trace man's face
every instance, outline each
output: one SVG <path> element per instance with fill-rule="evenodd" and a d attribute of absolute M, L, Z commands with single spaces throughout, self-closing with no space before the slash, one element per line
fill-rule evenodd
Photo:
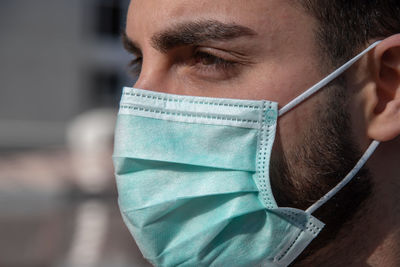
<path fill-rule="evenodd" d="M 263 99 L 278 102 L 280 108 L 322 78 L 314 35 L 314 21 L 298 6 L 293 6 L 292 1 L 270 0 L 133 0 L 130 5 L 127 19 L 126 34 L 130 42 L 129 48 L 140 60 L 137 67 L 141 68 L 135 87 L 148 90 L 187 95 L 247 99 Z M 300 142 L 300 137 L 314 117 L 313 114 L 318 97 L 313 97 L 279 119 L 278 128 L 278 139 L 283 151 L 289 151 Z"/>
<path fill-rule="evenodd" d="M 135 87 L 154 91 L 201 96 L 248 99 L 264 99 L 278 102 L 281 107 L 320 79 L 322 75 L 319 70 L 317 53 L 313 30 L 313 19 L 289 1 L 275 0 L 221 0 L 217 1 L 207 0 L 132 0 L 129 10 L 126 29 L 127 37 L 132 40 L 139 52 L 138 56 L 142 58 L 141 72 Z M 283 117 L 280 121 L 280 136 L 284 147 L 293 145 L 293 132 L 302 132 L 306 121 L 310 119 L 310 109 L 316 101 L 312 99 L 299 107 L 297 111 Z"/>
<path fill-rule="evenodd" d="M 148 90 L 187 95 L 246 99 L 263 99 L 278 102 L 280 108 L 327 75 L 328 66 L 321 66 L 321 59 L 315 35 L 316 21 L 291 1 L 280 0 L 132 0 L 128 14 L 126 33 L 128 40 L 128 47 L 139 59 L 140 74 L 134 87 Z M 301 104 L 278 120 L 278 130 L 271 161 L 271 175 L 273 190 L 278 201 L 282 199 L 284 205 L 302 208 L 314 201 L 341 179 L 354 162 L 358 155 L 353 153 L 346 113 L 341 105 L 345 105 L 344 96 L 335 100 L 337 85 L 332 85 Z M 358 205 L 356 194 L 343 199 L 341 204 L 333 204 L 348 211 Z M 328 209 L 321 219 L 328 224 L 333 220 L 337 226 L 343 223 L 332 209 Z M 354 202 L 352 206 L 347 203 L 350 198 Z M 345 213 L 342 218 L 349 216 Z"/>
<path fill-rule="evenodd" d="M 293 6 L 292 1 L 272 0 L 151 0 L 133 0 L 130 5 L 127 19 L 126 34 L 134 47 L 133 51 L 140 60 L 141 72 L 134 87 L 139 88 L 170 93 L 202 96 L 247 99 L 263 99 L 278 102 L 280 108 L 322 78 L 314 35 L 314 21 L 298 6 Z M 315 105 L 318 100 L 315 96 L 278 120 L 278 139 L 285 152 L 300 142 L 300 137 L 312 119 Z"/>

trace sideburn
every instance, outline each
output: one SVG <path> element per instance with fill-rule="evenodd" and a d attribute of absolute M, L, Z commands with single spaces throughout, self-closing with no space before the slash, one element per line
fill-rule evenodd
<path fill-rule="evenodd" d="M 342 180 L 355 165 L 362 155 L 354 140 L 347 106 L 350 98 L 350 94 L 345 85 L 344 78 L 339 78 L 330 85 L 324 88 L 322 94 L 325 104 L 317 107 L 314 113 L 316 117 L 303 135 L 299 144 L 291 150 L 284 152 L 278 138 L 271 159 L 271 184 L 276 201 L 280 207 L 292 207 L 305 210 L 318 200 Z M 368 170 L 362 169 L 352 181 L 323 206 L 312 215 L 316 217 L 326 224 L 319 236 L 312 242 L 296 261 L 296 263 L 311 255 L 334 239 L 345 224 L 352 224 L 353 217 L 362 207 L 364 202 L 371 194 L 372 183 Z"/>

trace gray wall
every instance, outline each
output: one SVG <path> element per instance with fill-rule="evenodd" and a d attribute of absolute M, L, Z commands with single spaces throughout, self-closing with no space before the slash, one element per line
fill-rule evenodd
<path fill-rule="evenodd" d="M 102 2 L 112 4 L 112 0 L 0 0 L 0 149 L 8 148 L 62 146 L 65 141 L 65 130 L 70 120 L 80 113 L 96 107 L 109 106 L 116 108 L 116 101 L 103 99 L 113 97 L 109 95 L 101 96 L 105 90 L 96 92 L 96 78 L 97 85 L 102 85 L 102 75 L 109 72 L 118 77 L 117 81 L 108 86 L 132 85 L 126 74 L 126 66 L 131 57 L 123 50 L 118 37 L 99 36 L 95 34 L 96 22 L 96 7 Z M 129 1 L 121 1 L 125 13 Z M 111 88 L 110 90 L 118 91 L 119 88 Z"/>

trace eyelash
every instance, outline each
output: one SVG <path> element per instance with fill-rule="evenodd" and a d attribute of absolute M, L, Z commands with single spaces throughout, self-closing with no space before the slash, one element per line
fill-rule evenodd
<path fill-rule="evenodd" d="M 196 68 L 202 72 L 224 72 L 225 74 L 229 74 L 229 72 L 233 71 L 238 63 L 230 60 L 227 60 L 223 58 L 204 51 L 194 51 L 193 55 L 190 61 L 190 66 Z M 136 56 L 129 64 L 130 73 L 135 77 L 137 77 L 140 75 L 142 63 L 142 56 Z"/>
<path fill-rule="evenodd" d="M 140 74 L 141 70 L 142 62 L 142 56 L 136 56 L 133 60 L 132 59 L 128 65 L 129 69 L 129 73 L 135 78 L 138 78 Z"/>
<path fill-rule="evenodd" d="M 195 51 L 194 55 L 193 56 L 194 62 L 196 67 L 200 67 L 203 71 L 219 71 L 228 72 L 232 70 L 237 64 L 237 62 L 231 61 L 204 51 Z"/>

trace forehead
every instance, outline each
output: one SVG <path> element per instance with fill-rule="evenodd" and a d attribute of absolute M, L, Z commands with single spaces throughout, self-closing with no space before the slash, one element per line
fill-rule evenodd
<path fill-rule="evenodd" d="M 301 37 L 306 32 L 310 32 L 312 26 L 310 18 L 293 0 L 185 0 L 132 0 L 129 8 L 126 31 L 128 35 L 150 34 L 163 29 L 182 22 L 204 20 L 217 20 L 226 23 L 234 23 L 246 26 L 261 34 L 268 33 L 270 38 L 277 38 L 281 35 L 284 39 L 288 40 L 287 36 L 291 34 Z"/>

